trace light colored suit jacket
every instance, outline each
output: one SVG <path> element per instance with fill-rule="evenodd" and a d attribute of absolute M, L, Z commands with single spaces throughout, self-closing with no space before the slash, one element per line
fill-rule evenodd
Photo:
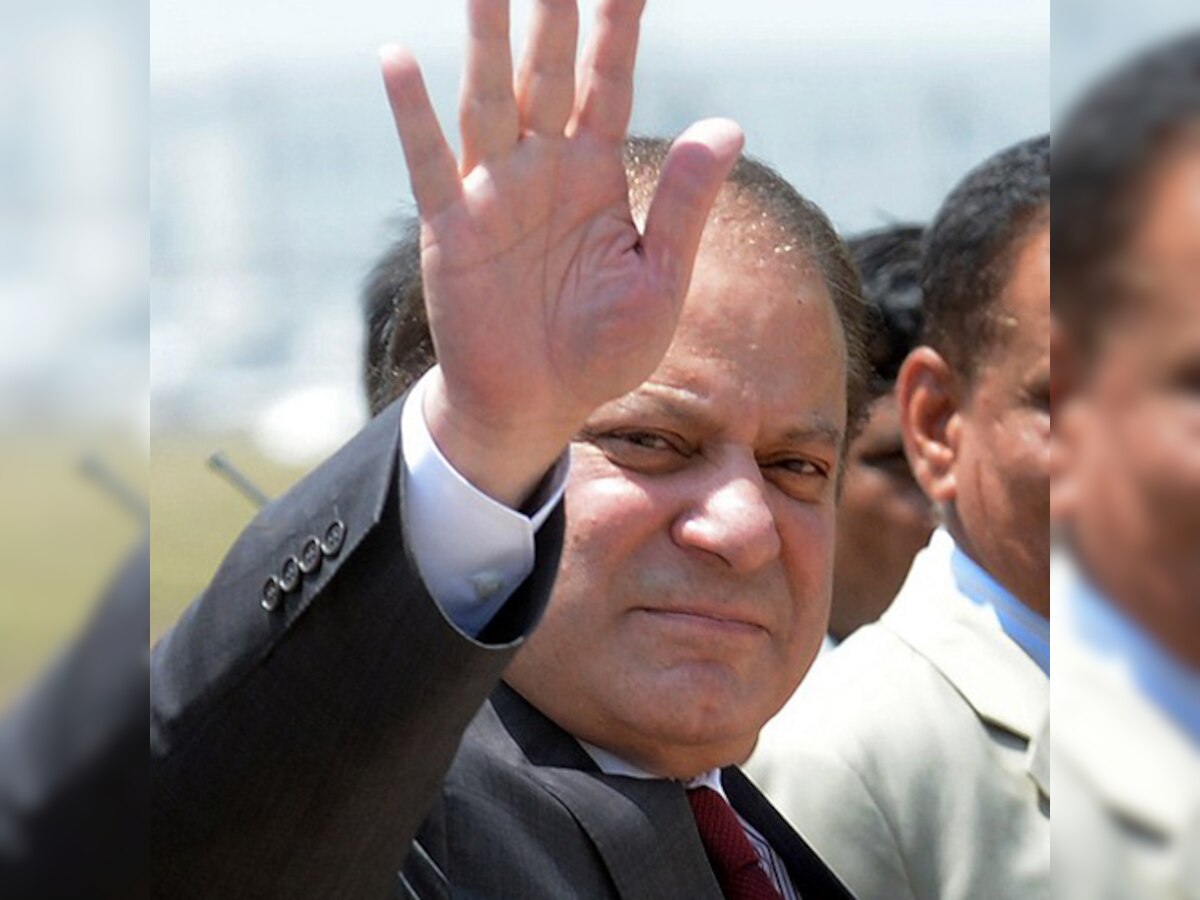
<path fill-rule="evenodd" d="M 1069 575 L 1062 585 L 1055 584 L 1053 637 L 1055 660 L 1053 700 L 1057 715 L 1053 767 L 1058 791 L 1054 822 L 1054 896 L 1066 900 L 1156 900 L 1172 898 L 1200 899 L 1200 751 L 1174 723 L 1138 689 L 1124 667 L 1096 654 L 1080 640 L 1064 591 L 1069 590 Z"/>
<path fill-rule="evenodd" d="M 1050 874 L 1048 677 L 1001 629 L 993 615 L 957 592 L 945 546 L 935 542 L 918 556 L 895 603 L 878 623 L 862 628 L 816 666 L 782 714 L 767 726 L 747 770 L 777 807 L 861 900 L 912 898 L 1021 898 L 1048 897 Z"/>

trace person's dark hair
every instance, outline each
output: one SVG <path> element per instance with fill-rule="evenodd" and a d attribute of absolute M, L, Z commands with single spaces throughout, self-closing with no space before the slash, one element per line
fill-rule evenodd
<path fill-rule="evenodd" d="M 1008 279 L 1015 256 L 1023 239 L 1048 221 L 1051 194 L 1050 143 L 1048 135 L 1021 142 L 998 153 L 968 173 L 946 198 L 926 234 L 923 255 L 923 340 L 939 352 L 956 371 L 970 379 L 996 338 L 994 307 Z"/>
<path fill-rule="evenodd" d="M 362 370 L 364 386 L 371 414 L 375 415 L 406 390 L 436 361 L 425 309 L 421 272 L 420 231 L 419 221 L 416 217 L 405 220 L 401 225 L 399 237 L 372 269 L 364 283 L 363 308 L 366 328 Z"/>
<path fill-rule="evenodd" d="M 827 287 L 843 328 L 847 350 L 847 420 L 850 433 L 861 423 L 870 399 L 870 365 L 865 355 L 865 311 L 858 274 L 847 249 L 822 211 L 801 195 L 766 164 L 744 156 L 737 161 L 727 179 L 727 188 L 765 215 L 813 262 Z M 366 281 L 364 312 L 367 322 L 364 382 L 373 415 L 406 390 L 435 360 L 420 283 L 419 229 L 414 221 L 405 224 L 400 238 L 373 270 Z M 665 139 L 636 137 L 626 140 L 624 157 L 634 217 L 643 217 L 671 142 Z M 791 251 L 791 246 L 775 249 Z"/>
<path fill-rule="evenodd" d="M 847 244 L 860 274 L 864 298 L 867 302 L 868 337 L 866 351 L 872 367 L 876 394 L 886 393 L 894 386 L 900 367 L 909 352 L 920 340 L 922 320 L 921 260 L 924 226 L 912 224 L 895 224 L 850 237 Z"/>
<path fill-rule="evenodd" d="M 1089 348 L 1125 295 L 1124 251 L 1143 214 L 1147 197 L 1144 188 L 1162 159 L 1180 137 L 1200 125 L 1200 32 L 1147 50 L 1113 72 L 1086 93 L 1068 113 L 1055 136 L 1052 295 L 1052 310 L 1083 348 Z"/>

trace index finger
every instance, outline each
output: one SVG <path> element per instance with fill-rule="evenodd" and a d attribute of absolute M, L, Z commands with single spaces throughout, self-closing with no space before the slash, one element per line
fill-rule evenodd
<path fill-rule="evenodd" d="M 397 130 L 401 141 L 414 195 L 423 218 L 428 219 L 456 201 L 461 196 L 461 183 L 455 158 L 446 141 L 429 98 L 418 65 L 406 49 L 394 44 L 381 47 L 379 53 L 385 86 Z"/>

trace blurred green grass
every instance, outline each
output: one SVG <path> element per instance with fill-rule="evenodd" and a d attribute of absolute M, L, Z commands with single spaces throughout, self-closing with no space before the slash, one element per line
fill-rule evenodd
<path fill-rule="evenodd" d="M 79 630 L 123 559 L 142 539 L 142 524 L 96 481 L 82 474 L 80 463 L 86 455 L 98 459 L 142 499 L 148 497 L 152 524 L 150 638 L 156 639 L 205 585 L 231 543 L 255 514 L 255 507 L 207 466 L 208 455 L 219 448 L 269 496 L 281 494 L 307 471 L 270 462 L 245 437 L 178 434 L 155 439 L 149 453 L 118 440 L 80 439 L 76 436 L 21 434 L 0 441 L 0 638 L 0 711 L 5 707 Z"/>
<path fill-rule="evenodd" d="M 89 436 L 86 441 L 76 434 L 6 434 L 0 445 L 0 621 L 0 708 L 49 661 L 55 650 L 79 629 L 122 559 L 137 544 L 143 524 L 82 470 L 81 461 L 88 456 L 98 459 L 135 493 L 145 495 L 145 453 L 117 439 Z"/>
<path fill-rule="evenodd" d="M 266 458 L 243 436 L 175 435 L 153 441 L 149 473 L 152 540 L 150 632 L 152 641 L 171 625 L 209 580 L 234 539 L 256 514 L 256 506 L 206 465 L 212 452 L 222 450 L 232 463 L 271 498 L 283 493 L 306 473 L 306 469 L 281 465 Z"/>

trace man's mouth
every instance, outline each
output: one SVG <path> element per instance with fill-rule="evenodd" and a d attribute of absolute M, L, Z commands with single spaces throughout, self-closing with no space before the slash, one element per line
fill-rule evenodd
<path fill-rule="evenodd" d="M 675 607 L 643 607 L 638 609 L 639 612 L 668 627 L 676 627 L 681 629 L 706 630 L 732 637 L 744 636 L 764 636 L 767 632 L 765 625 L 759 618 L 742 611 L 732 609 L 690 605 Z"/>

